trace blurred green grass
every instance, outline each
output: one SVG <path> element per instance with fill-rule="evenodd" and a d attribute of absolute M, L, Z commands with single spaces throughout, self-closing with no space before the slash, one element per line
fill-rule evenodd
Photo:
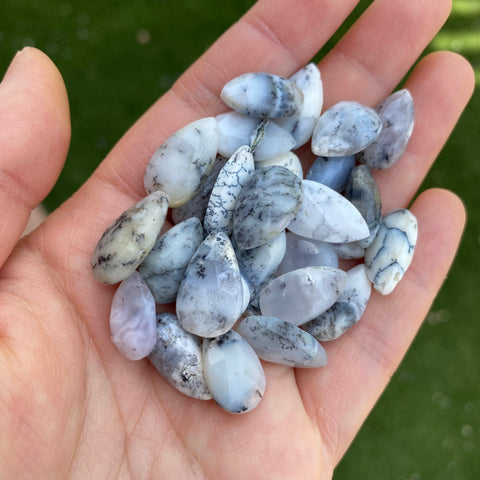
<path fill-rule="evenodd" d="M 355 478 L 404 480 L 439 479 L 480 479 L 480 384 L 480 343 L 478 282 L 480 235 L 479 195 L 480 163 L 480 93 L 477 89 L 466 111 L 424 183 L 423 189 L 435 186 L 451 189 L 462 197 L 468 212 L 468 224 L 456 262 L 406 358 L 335 473 L 335 480 Z M 134 4 L 125 1 L 95 0 L 62 2 L 57 0 L 3 0 L 0 10 L 0 71 L 4 71 L 16 51 L 26 45 L 34 45 L 49 54 L 62 72 L 69 93 L 72 121 L 72 143 L 66 165 L 57 184 L 45 202 L 49 209 L 54 209 L 80 186 L 124 132 L 223 31 L 235 21 L 253 4 L 253 0 L 213 0 L 173 2 L 166 0 L 137 0 Z M 476 69 L 477 85 L 480 81 L 480 0 L 454 0 L 451 18 L 426 51 L 449 49 L 465 55 Z M 371 1 L 362 0 L 354 13 L 320 55 L 330 48 Z"/>

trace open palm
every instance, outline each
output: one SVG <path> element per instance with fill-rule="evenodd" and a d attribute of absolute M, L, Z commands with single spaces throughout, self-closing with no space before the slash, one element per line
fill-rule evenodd
<path fill-rule="evenodd" d="M 264 363 L 268 386 L 262 403 L 250 414 L 235 416 L 224 412 L 213 403 L 187 398 L 169 386 L 146 360 L 131 362 L 123 358 L 111 344 L 108 323 L 110 303 L 115 289 L 95 283 L 89 265 L 91 253 L 103 230 L 127 207 L 144 196 L 143 173 L 153 151 L 175 130 L 196 119 L 226 111 L 218 96 L 222 86 L 234 76 L 251 71 L 264 71 L 288 76 L 308 62 L 354 7 L 356 0 L 261 0 L 179 79 L 175 85 L 131 128 L 102 163 L 88 182 L 29 236 L 19 241 L 31 209 L 42 200 L 54 183 L 66 157 L 70 134 L 68 103 L 61 77 L 49 59 L 36 49 L 26 49 L 16 56 L 0 86 L 0 266 L 0 407 L 0 479 L 44 478 L 279 479 L 328 478 L 398 365 L 443 281 L 456 251 L 464 221 L 464 209 L 454 194 L 434 189 L 421 194 L 411 207 L 419 222 L 419 240 L 411 268 L 393 294 L 385 298 L 375 292 L 361 321 L 341 338 L 326 345 L 330 363 L 324 369 L 300 370 Z M 341 100 L 355 100 L 373 106 L 392 91 L 448 16 L 449 1 L 377 0 L 320 65 L 327 107 Z M 473 87 L 472 71 L 463 59 L 449 52 L 429 55 L 416 66 L 407 83 L 416 105 L 416 128 L 405 156 L 393 168 L 376 174 L 386 211 L 408 205 L 468 100 Z"/>

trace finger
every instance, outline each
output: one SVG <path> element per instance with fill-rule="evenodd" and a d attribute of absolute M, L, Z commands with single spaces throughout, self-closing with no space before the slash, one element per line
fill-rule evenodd
<path fill-rule="evenodd" d="M 408 71 L 447 19 L 451 6 L 451 0 L 431 0 L 408 2 L 401 0 L 376 0 L 365 12 L 320 64 L 325 91 L 324 103 L 326 108 L 342 100 L 354 100 L 373 106 L 390 93 Z"/>
<path fill-rule="evenodd" d="M 297 382 L 301 390 L 306 407 L 319 424 L 324 437 L 333 467 L 337 464 L 401 361 L 428 311 L 450 267 L 460 240 L 465 220 L 465 212 L 462 204 L 456 196 L 445 190 L 434 189 L 425 192 L 418 197 L 411 209 L 418 219 L 419 231 L 418 243 L 409 269 L 392 294 L 384 297 L 373 290 L 364 317 L 337 341 L 324 343 L 329 357 L 328 367 L 319 374 L 308 371 L 297 371 Z"/>
<path fill-rule="evenodd" d="M 0 216 L 0 266 L 2 265 L 22 234 L 27 223 L 32 209 L 43 200 L 55 183 L 66 157 L 70 136 L 69 109 L 65 87 L 61 75 L 46 55 L 33 48 L 26 48 L 15 56 L 0 85 L 0 204 L 3 210 Z"/>
<path fill-rule="evenodd" d="M 437 52 L 424 58 L 415 69 L 405 85 L 412 92 L 415 108 L 415 123 L 413 133 L 405 153 L 399 161 L 389 169 L 373 172 L 380 189 L 384 212 L 387 213 L 394 208 L 407 205 L 410 201 L 448 138 L 473 92 L 475 81 L 474 73 L 471 66 L 462 56 L 449 52 Z"/>

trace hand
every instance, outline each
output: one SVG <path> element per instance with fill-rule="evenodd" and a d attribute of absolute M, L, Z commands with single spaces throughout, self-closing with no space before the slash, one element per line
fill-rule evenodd
<path fill-rule="evenodd" d="M 355 0 L 260 0 L 246 16 L 218 40 L 136 124 L 118 143 L 87 183 L 28 237 L 18 241 L 32 209 L 51 189 L 66 157 L 70 133 L 68 103 L 62 79 L 52 63 L 38 50 L 25 49 L 15 57 L 0 87 L 0 204 L 3 208 L 0 229 L 0 379 L 1 478 L 102 478 L 321 479 L 331 478 L 334 469 L 404 355 L 448 271 L 460 239 L 465 215 L 461 201 L 451 193 L 435 189 L 420 194 L 411 207 L 419 222 L 419 240 L 411 267 L 393 294 L 384 297 L 374 292 L 363 319 L 341 338 L 326 345 L 329 366 L 315 370 L 300 370 L 264 363 L 268 387 L 262 403 L 251 413 L 239 416 L 229 415 L 212 403 L 193 400 L 178 393 L 161 378 L 147 360 L 132 363 L 121 356 L 110 341 L 108 318 L 114 288 L 95 283 L 89 265 L 91 253 L 104 229 L 131 204 L 144 196 L 143 173 L 153 151 L 175 130 L 200 117 L 214 115 L 226 110 L 218 95 L 223 85 L 234 76 L 251 71 L 266 71 L 288 76 L 308 62 L 354 7 Z M 324 84 L 326 108 L 341 100 L 355 100 L 373 106 L 392 91 L 445 20 L 449 6 L 448 0 L 408 2 L 401 0 L 377 0 L 320 65 Z M 429 55 L 414 69 L 406 85 L 414 97 L 417 123 L 406 154 L 394 167 L 375 174 L 383 195 L 384 212 L 408 205 L 462 111 L 473 89 L 473 73 L 465 60 L 455 54 L 443 52 Z"/>

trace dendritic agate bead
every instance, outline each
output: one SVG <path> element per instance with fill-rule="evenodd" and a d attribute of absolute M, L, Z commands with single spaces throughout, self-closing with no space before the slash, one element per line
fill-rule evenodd
<path fill-rule="evenodd" d="M 314 266 L 295 270 L 277 277 L 268 283 L 260 292 L 259 303 L 262 315 L 275 317 L 297 325 L 301 325 L 314 318 L 327 309 L 335 302 L 343 289 L 347 278 L 346 273 L 340 270 L 329 267 Z"/>
<path fill-rule="evenodd" d="M 147 356 L 155 346 L 156 336 L 155 303 L 152 294 L 137 272 L 133 272 L 131 276 L 122 282 L 115 293 L 112 302 L 110 318 L 110 328 L 112 341 L 120 352 L 130 360 L 139 360 Z"/>
<path fill-rule="evenodd" d="M 274 317 L 255 316 L 251 316 L 244 319 L 239 325 L 237 331 L 252 347 L 261 359 L 274 363 L 295 367 L 311 368 L 325 366 L 327 363 L 327 355 L 325 351 L 315 338 L 305 331 L 299 328 L 291 323 L 280 320 Z"/>
<path fill-rule="evenodd" d="M 180 284 L 191 258 L 203 240 L 203 231 L 201 223 L 195 216 L 176 225 L 158 238 L 152 250 L 142 263 L 138 270 L 154 296 L 156 303 L 162 304 L 173 302 L 176 298 Z"/>
<path fill-rule="evenodd" d="M 362 152 L 358 154 L 359 161 L 366 164 L 372 168 L 380 169 L 384 169 L 388 168 L 398 161 L 404 153 L 406 149 L 412 133 L 414 125 L 414 106 L 412 96 L 408 90 L 404 89 L 391 95 L 378 105 L 375 109 L 381 120 L 383 125 L 382 131 L 377 139 Z"/>
<path fill-rule="evenodd" d="M 170 313 L 161 313 L 156 316 L 157 324 L 157 339 L 154 347 L 149 355 L 149 359 L 162 376 L 175 388 L 185 395 L 203 400 L 208 400 L 212 398 L 206 383 L 203 366 L 202 343 L 200 338 L 184 330 L 180 325 L 176 316 Z"/>
<path fill-rule="evenodd" d="M 247 277 L 251 285 L 253 294 L 256 295 L 266 282 L 267 282 L 277 269 L 285 254 L 286 248 L 286 235 L 284 230 L 270 241 L 253 249 L 245 250 L 236 250 L 236 254 L 241 272 Z"/>
<path fill-rule="evenodd" d="M 350 174 L 355 164 L 355 156 L 348 156 L 346 157 L 332 157 L 328 158 L 324 157 L 317 157 L 317 158 L 307 173 L 306 179 L 320 183 L 338 192 L 342 192 L 345 188 Z"/>
<path fill-rule="evenodd" d="M 300 89 L 292 82 L 282 77 L 267 73 L 248 73 L 239 76 L 229 82 L 224 86 L 220 95 L 223 101 L 232 109 L 244 115 L 261 118 L 273 118 L 290 116 L 300 113 L 303 103 L 303 95 Z"/>
<path fill-rule="evenodd" d="M 252 175 L 255 167 L 252 153 L 248 146 L 241 146 L 233 155 L 219 172 L 208 203 L 204 219 L 204 229 L 207 234 L 218 231 L 222 231 L 229 237 L 233 230 L 233 216 L 238 196 L 244 185 Z"/>
<path fill-rule="evenodd" d="M 368 166 L 364 165 L 360 165 L 353 168 L 344 193 L 345 197 L 358 209 L 368 226 L 370 233 L 366 240 L 360 240 L 359 245 L 363 247 L 368 247 L 373 241 L 379 227 L 381 216 L 382 206 L 379 189 L 372 175 Z"/>
<path fill-rule="evenodd" d="M 155 152 L 146 168 L 144 179 L 145 188 L 148 194 L 159 189 L 166 192 L 170 199 L 170 207 L 178 207 L 191 199 L 198 191 L 202 183 L 208 176 L 212 169 L 217 154 L 218 144 L 218 130 L 215 118 L 207 117 L 196 121 L 180 129 L 167 139 Z"/>
<path fill-rule="evenodd" d="M 214 399 L 222 408 L 231 413 L 245 413 L 254 409 L 263 397 L 266 385 L 265 374 L 257 355 L 250 345 L 236 332 L 232 330 L 214 339 L 204 339 L 203 346 L 203 355 L 205 374 L 207 385 Z"/>
<path fill-rule="evenodd" d="M 297 175 L 301 179 L 303 179 L 303 169 L 300 160 L 296 154 L 290 151 L 262 161 L 255 161 L 255 168 L 259 169 L 275 165 L 284 167 L 288 169 Z"/>
<path fill-rule="evenodd" d="M 260 170 L 256 170 L 239 195 L 233 219 L 234 226 L 233 237 L 237 249 L 244 250 L 254 248 L 267 242 L 284 230 L 299 210 L 303 196 L 303 190 L 301 181 L 294 173 L 284 167 L 272 166 Z"/>
<path fill-rule="evenodd" d="M 368 276 L 376 290 L 380 293 L 384 295 L 391 293 L 403 276 L 411 262 L 413 255 L 418 235 L 416 218 L 411 212 L 405 209 L 398 209 L 391 212 L 383 218 L 378 232 L 371 246 L 366 249 L 365 260 L 365 264 Z"/>
<path fill-rule="evenodd" d="M 238 265 L 233 248 L 229 239 L 223 232 L 209 234 L 192 257 L 179 288 L 176 304 L 177 315 L 181 325 L 186 330 L 197 335 L 210 338 L 221 335 L 231 329 L 242 313 L 243 300 L 244 296 L 242 282 Z"/>
<path fill-rule="evenodd" d="M 290 133 L 296 142 L 293 148 L 296 149 L 308 142 L 311 137 L 316 122 L 320 115 L 323 103 L 323 87 L 320 72 L 315 64 L 311 63 L 290 77 L 290 81 L 294 82 L 303 94 L 304 100 L 302 109 L 297 115 L 290 117 L 275 120 L 277 124 Z"/>
<path fill-rule="evenodd" d="M 368 226 L 358 210 L 346 199 L 338 193 L 322 184 L 308 180 L 303 180 L 303 201 L 299 210 L 295 217 L 288 226 L 289 230 L 299 235 L 321 241 L 335 243 L 351 242 L 365 238 L 369 235 Z"/>
<path fill-rule="evenodd" d="M 312 335 L 319 341 L 328 341 L 333 340 L 339 337 L 360 319 L 366 308 L 371 292 L 371 284 L 366 272 L 365 266 L 361 264 L 351 269 L 347 273 L 347 280 L 345 286 L 337 300 L 330 308 L 316 318 L 304 325 L 303 328 Z"/>
<path fill-rule="evenodd" d="M 321 115 L 315 126 L 312 137 L 312 152 L 316 155 L 326 157 L 348 156 L 353 155 L 364 149 L 378 137 L 382 128 L 382 123 L 375 111 L 365 106 L 353 101 L 344 101 L 333 106 Z"/>
<path fill-rule="evenodd" d="M 286 237 L 286 250 L 282 261 L 278 267 L 277 272 L 280 275 L 301 268 L 312 266 L 326 266 L 334 268 L 338 268 L 338 258 L 331 244 L 299 236 L 291 232 L 287 232 Z"/>
<path fill-rule="evenodd" d="M 169 205 L 168 197 L 162 192 L 157 191 L 151 194 L 138 202 L 125 211 L 104 233 L 100 239 L 92 255 L 91 265 L 95 279 L 103 284 L 115 284 L 129 277 L 140 264 L 153 247 L 164 223 Z"/>
<path fill-rule="evenodd" d="M 205 213 L 213 187 L 220 170 L 225 164 L 227 160 L 226 158 L 218 157 L 215 161 L 211 172 L 201 185 L 199 191 L 187 202 L 178 207 L 171 209 L 173 222 L 177 224 L 192 217 L 197 217 L 202 223 L 204 218 Z"/>

